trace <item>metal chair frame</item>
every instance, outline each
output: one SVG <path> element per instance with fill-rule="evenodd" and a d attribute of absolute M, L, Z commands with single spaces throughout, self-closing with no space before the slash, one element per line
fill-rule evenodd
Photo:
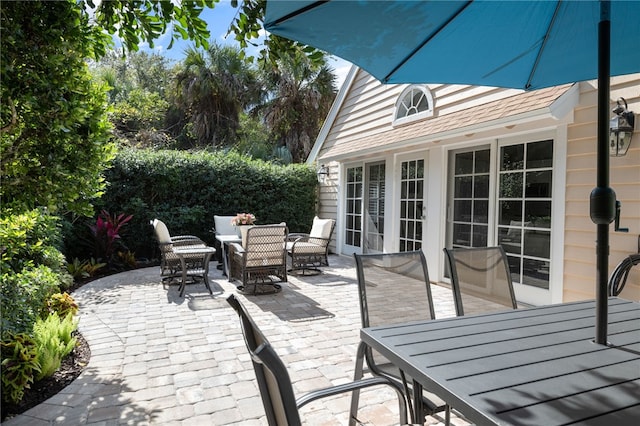
<path fill-rule="evenodd" d="M 435 319 L 434 308 L 425 256 L 421 250 L 400 253 L 354 254 L 357 272 L 361 318 L 363 327 L 393 324 L 406 321 L 403 315 L 409 310 L 416 313 L 415 319 Z M 385 377 L 403 387 L 407 396 L 410 417 L 414 423 L 424 423 L 424 419 L 416 419 L 410 396 L 412 390 L 409 385 L 410 378 L 379 354 L 375 355 L 369 346 L 361 342 L 357 351 L 355 373 L 354 379 L 363 378 L 365 361 L 370 372 L 377 376 Z M 410 294 L 400 291 L 396 302 L 393 298 L 378 296 L 378 300 L 384 300 L 385 313 L 371 312 L 373 301 L 366 291 L 385 285 L 384 281 L 401 288 L 403 279 L 408 286 L 410 278 L 425 286 L 420 290 L 420 294 Z M 428 415 L 445 412 L 445 425 L 450 425 L 450 407 L 436 396 L 425 391 L 422 396 L 423 411 Z M 357 408 L 359 395 L 357 390 L 352 395 L 352 419 Z M 389 317 L 372 324 L 372 317 L 382 314 Z M 409 308 L 409 300 L 417 306 Z M 413 289 L 405 286 L 402 290 Z"/>
<path fill-rule="evenodd" d="M 400 423 L 405 424 L 407 419 L 406 402 L 401 388 L 394 383 L 382 377 L 378 377 L 351 382 L 312 391 L 296 399 L 291 380 L 286 367 L 283 362 L 249 314 L 246 309 L 236 296 L 232 295 L 227 298 L 227 302 L 235 309 L 239 316 L 245 343 L 251 357 L 268 424 L 272 426 L 302 426 L 299 409 L 313 401 L 323 398 L 374 386 L 386 385 L 394 389 L 398 397 Z"/>

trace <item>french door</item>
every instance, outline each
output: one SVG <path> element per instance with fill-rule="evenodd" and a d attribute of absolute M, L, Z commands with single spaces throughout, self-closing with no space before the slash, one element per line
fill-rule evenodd
<path fill-rule="evenodd" d="M 399 223 L 399 230 L 398 234 L 399 242 L 399 251 L 402 252 L 422 249 L 425 214 L 426 205 L 424 201 L 425 181 L 425 162 L 424 158 L 413 157 L 415 158 L 400 162 L 399 195 L 400 200 Z"/>
<path fill-rule="evenodd" d="M 384 247 L 384 227 L 386 184 L 386 167 L 384 161 L 346 167 L 345 192 L 345 228 L 343 253 L 347 254 L 354 253 L 361 253 L 382 252 Z"/>

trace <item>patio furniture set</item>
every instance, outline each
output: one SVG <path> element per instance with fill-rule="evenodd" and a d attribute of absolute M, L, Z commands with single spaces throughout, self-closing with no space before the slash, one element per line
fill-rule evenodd
<path fill-rule="evenodd" d="M 589 301 L 522 309 L 517 305 L 505 250 L 499 247 L 444 249 L 457 317 L 436 320 L 426 260 L 422 251 L 394 253 L 355 254 L 362 329 L 352 382 L 318 390 L 296 398 L 286 367 L 237 296 L 232 295 L 226 300 L 238 313 L 247 348 L 251 357 L 268 423 L 272 425 L 302 425 L 298 410 L 306 404 L 324 397 L 351 392 L 350 425 L 356 425 L 361 388 L 387 386 L 394 390 L 398 398 L 400 423 L 423 424 L 427 416 L 441 416 L 449 426 L 451 410 L 478 425 L 634 424 L 640 416 L 640 402 L 638 398 L 640 362 L 640 303 L 609 297 L 611 336 L 607 345 L 595 344 L 592 336 L 595 302 Z M 278 292 L 292 270 L 298 274 L 319 273 L 319 266 L 328 265 L 327 248 L 335 225 L 334 221 L 315 218 L 310 234 L 288 234 L 285 223 L 249 227 L 239 233 L 229 225 L 231 217 L 217 216 L 215 231 L 229 279 L 240 281 L 239 291 L 257 294 Z M 201 276 L 210 290 L 206 276 L 209 259 L 215 251 L 193 236 L 170 237 L 163 223 L 157 220 L 153 222 L 163 256 L 161 267 L 163 279 L 180 278 L 182 296 L 187 278 Z M 291 258 L 291 268 L 287 269 L 287 257 Z"/>
<path fill-rule="evenodd" d="M 285 223 L 264 225 L 234 226 L 232 222 L 233 216 L 214 216 L 214 229 L 215 237 L 220 254 L 219 261 L 223 271 L 230 281 L 239 281 L 238 290 L 245 293 L 260 294 L 274 293 L 280 291 L 282 282 L 287 282 L 287 272 L 304 275 L 321 273 L 320 267 L 329 265 L 328 258 L 329 245 L 335 225 L 335 220 L 315 217 L 309 233 L 289 233 Z M 211 257 L 217 253 L 217 249 L 206 245 L 200 238 L 192 235 L 171 236 L 165 224 L 156 218 L 152 222 L 160 249 L 161 259 L 161 274 L 164 282 L 180 281 L 179 293 L 181 298 L 189 281 L 203 280 L 210 293 L 212 293 L 208 279 L 208 270 Z M 291 266 L 287 266 L 289 257 Z"/>
<path fill-rule="evenodd" d="M 505 252 L 500 246 L 469 249 L 445 249 L 457 314 L 455 318 L 436 319 L 425 257 L 422 251 L 378 254 L 355 254 L 362 325 L 353 382 L 315 391 L 296 399 L 285 365 L 236 296 L 231 296 L 226 300 L 238 312 L 247 348 L 251 357 L 269 425 L 302 425 L 298 409 L 316 399 L 344 392 L 352 392 L 349 425 L 356 425 L 361 388 L 379 385 L 390 386 L 399 395 L 399 423 L 423 424 L 427 416 L 440 415 L 449 426 L 451 410 L 477 425 L 488 425 L 635 424 L 640 416 L 640 402 L 638 398 L 640 362 L 640 303 L 610 297 L 612 335 L 609 345 L 594 344 L 593 337 L 595 302 L 589 301 L 521 309 L 517 305 Z M 364 377 L 365 371 L 369 372 L 377 381 Z"/>

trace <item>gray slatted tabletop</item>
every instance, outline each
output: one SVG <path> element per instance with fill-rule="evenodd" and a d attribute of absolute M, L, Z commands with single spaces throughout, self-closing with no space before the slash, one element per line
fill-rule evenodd
<path fill-rule="evenodd" d="M 633 425 L 640 424 L 640 303 L 610 297 L 609 304 L 608 346 L 594 344 L 595 302 L 591 301 L 555 305 L 400 325 L 364 328 L 361 332 L 361 339 L 415 379 L 416 383 L 437 394 L 477 425 Z"/>

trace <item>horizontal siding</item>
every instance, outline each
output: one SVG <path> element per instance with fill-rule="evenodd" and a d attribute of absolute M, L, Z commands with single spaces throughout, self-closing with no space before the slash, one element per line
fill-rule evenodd
<path fill-rule="evenodd" d="M 589 196 L 596 183 L 597 86 L 595 82 L 583 82 L 580 86 L 580 102 L 574 113 L 574 122 L 568 128 L 566 186 L 565 208 L 566 216 L 565 230 L 564 287 L 563 301 L 570 301 L 595 298 L 596 257 L 595 253 L 596 239 L 596 225 L 592 223 L 589 214 Z M 610 158 L 610 185 L 615 190 L 617 198 L 622 203 L 621 226 L 629 228 L 629 233 L 612 232 L 615 226 L 611 225 L 610 241 L 609 274 L 611 274 L 616 266 L 630 254 L 638 252 L 638 237 L 640 233 L 640 132 L 636 131 L 629 151 L 626 157 Z M 611 78 L 611 99 L 614 100 L 621 96 L 625 97 L 629 106 L 629 110 L 640 111 L 640 74 Z M 622 297 L 640 300 L 640 266 L 636 266 L 629 275 Z"/>
<path fill-rule="evenodd" d="M 337 221 L 337 205 L 338 189 L 339 163 L 333 162 L 325 165 L 329 170 L 329 174 L 324 183 L 320 187 L 318 213 L 318 217 L 325 219 L 333 219 Z M 332 253 L 337 253 L 336 242 L 336 236 L 338 227 L 337 223 L 332 236 L 332 240 L 329 245 L 329 251 Z"/>
<path fill-rule="evenodd" d="M 365 147 L 367 138 L 372 138 L 381 133 L 392 130 L 393 117 L 396 101 L 407 85 L 383 85 L 364 71 L 358 70 L 353 83 L 345 98 L 320 152 L 318 157 L 322 158 L 325 153 L 336 144 L 344 144 L 357 140 L 362 140 Z M 428 86 L 432 93 L 434 101 L 434 116 L 443 116 L 457 113 L 478 105 L 506 98 L 522 92 L 518 90 L 462 85 L 447 85 L 436 84 Z M 397 130 L 403 132 L 403 138 L 408 139 L 419 137 L 423 130 L 417 125 L 404 125 Z M 465 118 L 462 122 L 466 122 L 469 118 Z"/>

